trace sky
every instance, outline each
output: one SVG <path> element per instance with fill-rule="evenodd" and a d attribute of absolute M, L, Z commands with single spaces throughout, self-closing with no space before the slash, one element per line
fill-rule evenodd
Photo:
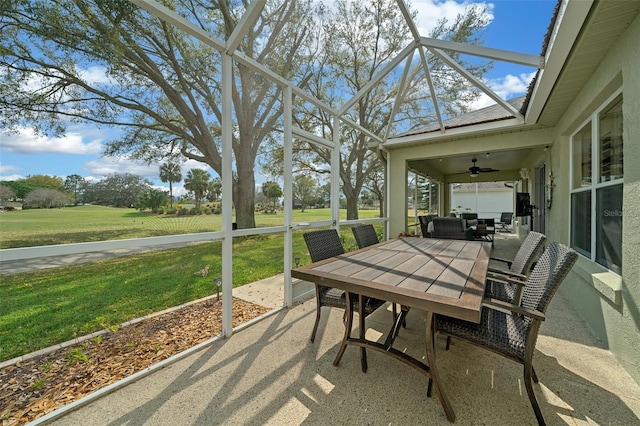
<path fill-rule="evenodd" d="M 16 133 L 8 133 L 0 130 L 0 181 L 18 180 L 28 176 L 42 174 L 64 178 L 72 174 L 77 174 L 88 180 L 97 180 L 112 173 L 129 173 L 147 178 L 159 189 L 168 190 L 168 183 L 164 184 L 158 179 L 159 165 L 148 165 L 123 159 L 118 160 L 101 156 L 103 142 L 114 139 L 118 133 L 117 129 L 100 128 L 92 124 L 75 124 L 68 127 L 65 135 L 58 138 L 49 138 L 36 135 L 29 129 L 25 128 Z M 494 48 L 535 55 L 541 54 L 542 44 L 557 0 L 502 0 L 484 1 L 462 0 L 412 0 L 411 7 L 419 12 L 416 21 L 420 34 L 426 35 L 439 19 L 447 17 L 451 20 L 469 4 L 482 4 L 488 7 L 493 18 L 486 30 L 484 47 Z M 485 75 L 486 83 L 498 94 L 507 99 L 522 95 L 526 92 L 529 82 L 535 73 L 535 69 L 512 64 L 496 62 L 492 70 Z M 183 178 L 191 168 L 208 169 L 214 177 L 213 171 L 200 163 L 191 160 L 181 165 Z M 476 107 L 482 107 L 495 103 L 487 96 L 483 96 L 477 103 Z M 174 197 L 184 194 L 183 181 L 173 186 Z M 104 78 L 97 69 L 86 69 L 87 74 L 96 79 Z M 257 176 L 258 183 L 264 180 Z"/>

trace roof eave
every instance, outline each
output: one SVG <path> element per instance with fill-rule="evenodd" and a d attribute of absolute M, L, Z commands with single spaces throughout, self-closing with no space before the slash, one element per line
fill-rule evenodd
<path fill-rule="evenodd" d="M 549 43 L 547 47 L 545 58 L 545 68 L 540 70 L 531 94 L 531 98 L 525 116 L 525 124 L 532 125 L 537 123 L 559 76 L 583 27 L 595 0 L 566 0 L 561 5 Z"/>
<path fill-rule="evenodd" d="M 389 139 L 381 145 L 386 149 L 394 149 L 401 148 L 417 144 L 423 144 L 436 143 L 462 136 L 478 135 L 504 131 L 511 131 L 520 128 L 527 127 L 522 121 L 516 118 L 509 118 L 500 120 L 446 129 L 445 133 L 437 131 Z"/>

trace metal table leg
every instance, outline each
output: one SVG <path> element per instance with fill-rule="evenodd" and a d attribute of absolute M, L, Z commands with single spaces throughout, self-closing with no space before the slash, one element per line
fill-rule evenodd
<path fill-rule="evenodd" d="M 427 343 L 426 346 L 427 360 L 429 368 L 431 381 L 432 381 L 439 398 L 447 417 L 450 422 L 455 422 L 455 415 L 441 384 L 435 358 L 435 318 L 433 312 L 427 312 L 426 327 L 426 339 Z"/>

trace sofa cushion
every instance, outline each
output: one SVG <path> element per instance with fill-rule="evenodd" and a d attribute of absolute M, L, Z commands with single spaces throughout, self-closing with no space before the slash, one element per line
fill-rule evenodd
<path fill-rule="evenodd" d="M 433 219 L 433 231 L 430 236 L 434 238 L 455 239 L 472 239 L 472 233 L 466 231 L 464 220 L 460 218 L 446 217 L 437 217 Z"/>

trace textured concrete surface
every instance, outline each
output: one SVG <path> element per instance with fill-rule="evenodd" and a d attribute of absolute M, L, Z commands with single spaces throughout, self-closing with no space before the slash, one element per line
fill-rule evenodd
<path fill-rule="evenodd" d="M 316 343 L 308 342 L 315 315 L 315 301 L 310 299 L 290 309 L 286 309 L 131 384 L 102 397 L 54 421 L 55 425 L 202 425 L 206 424 L 253 425 L 341 424 L 380 425 L 449 424 L 438 399 L 426 397 L 427 379 L 409 367 L 380 353 L 368 351 L 369 371 L 361 373 L 358 348 L 349 346 L 339 366 L 332 366 L 343 332 L 341 313 L 335 309 L 324 309 Z M 538 340 L 534 363 L 540 382 L 534 387 L 547 423 L 553 425 L 608 424 L 627 425 L 640 423 L 640 388 L 589 332 L 562 295 L 558 294 L 551 303 Z M 444 338 L 439 337 L 436 344 L 437 356 L 445 387 L 460 425 L 499 424 L 532 425 L 536 423 L 522 380 L 522 366 L 459 340 L 454 340 L 450 351 L 444 351 Z M 402 330 L 395 346 L 417 357 L 424 355 L 425 334 L 424 313 L 413 309 L 408 316 L 408 327 Z M 383 340 L 391 322 L 391 309 L 381 309 L 367 319 L 367 338 Z M 496 250 L 514 253 L 515 239 L 506 234 L 496 243 Z M 259 298 L 264 299 L 265 291 L 260 291 Z"/>

